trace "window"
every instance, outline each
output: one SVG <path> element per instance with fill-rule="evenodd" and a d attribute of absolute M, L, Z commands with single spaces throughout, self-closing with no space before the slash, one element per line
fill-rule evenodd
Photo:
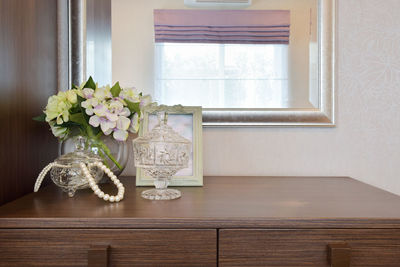
<path fill-rule="evenodd" d="M 155 56 L 155 100 L 162 104 L 173 105 L 179 103 L 185 105 L 203 106 L 205 108 L 276 108 L 283 107 L 282 102 L 287 102 L 288 88 L 288 46 L 290 39 L 290 10 L 174 10 L 154 10 Z"/>
<path fill-rule="evenodd" d="M 203 108 L 222 108 L 228 106 L 235 108 L 282 108 L 283 102 L 287 101 L 288 87 L 288 45 L 284 44 L 223 44 L 201 43 L 155 43 L 155 99 L 158 103 L 169 105 L 179 104 L 191 106 L 203 106 Z"/>

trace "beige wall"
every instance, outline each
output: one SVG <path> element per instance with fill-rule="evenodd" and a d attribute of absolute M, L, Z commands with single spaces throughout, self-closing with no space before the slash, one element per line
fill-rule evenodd
<path fill-rule="evenodd" d="M 338 0 L 338 50 L 337 127 L 331 128 L 205 128 L 203 133 L 204 141 L 204 175 L 299 175 L 334 176 L 339 175 L 350 176 L 400 195 L 400 31 L 400 0 Z M 128 172 L 132 173 L 133 168 L 129 168 Z"/>

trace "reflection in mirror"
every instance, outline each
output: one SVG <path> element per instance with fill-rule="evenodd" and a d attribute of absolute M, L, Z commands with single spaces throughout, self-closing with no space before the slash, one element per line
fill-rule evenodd
<path fill-rule="evenodd" d="M 335 0 L 253 0 L 251 6 L 236 12 L 281 10 L 289 12 L 289 39 L 287 43 L 215 42 L 188 42 L 179 35 L 178 42 L 162 39 L 169 34 L 164 30 L 158 40 L 155 19 L 155 10 L 186 10 L 206 12 L 211 9 L 196 9 L 185 6 L 183 0 L 162 0 L 142 1 L 112 0 L 112 71 L 113 81 L 119 80 L 124 86 L 134 85 L 146 93 L 152 94 L 157 102 L 164 104 L 200 105 L 204 107 L 203 120 L 206 125 L 240 126 L 289 125 L 333 126 L 334 122 L 333 109 L 334 63 L 334 14 Z M 199 32 L 208 37 L 198 38 L 206 41 L 209 36 L 203 27 Z M 221 8 L 210 8 L 216 10 L 229 10 L 233 7 Z"/>
<path fill-rule="evenodd" d="M 316 11 L 316 6 L 305 6 L 296 9 L 278 10 L 178 10 L 165 9 L 154 11 L 155 49 L 155 96 L 158 102 L 169 104 L 183 103 L 187 105 L 201 105 L 206 108 L 267 108 L 310 107 L 308 87 L 309 61 L 309 57 L 317 55 L 316 51 L 310 51 L 310 43 L 316 41 L 316 27 L 313 28 L 312 13 Z M 303 92 L 297 99 L 291 97 L 295 91 Z M 294 22 L 291 26 L 291 16 L 292 12 Z M 295 62 L 296 55 L 302 61 Z M 293 75 L 299 72 L 303 75 Z"/>
<path fill-rule="evenodd" d="M 318 107 L 318 92 L 315 88 L 315 78 L 310 75 L 315 66 L 312 64 L 318 61 L 317 32 L 317 0 L 254 1 L 250 9 L 234 10 L 218 10 L 220 14 L 214 14 L 215 10 L 205 9 L 189 9 L 183 5 L 183 1 L 147 1 L 143 3 L 114 0 L 112 8 L 115 15 L 128 10 L 133 12 L 132 17 L 138 19 L 137 23 L 133 23 L 131 31 L 132 35 L 127 38 L 131 45 L 129 49 L 145 52 L 134 47 L 140 47 L 140 41 L 155 49 L 147 50 L 149 62 L 154 62 L 153 71 L 140 76 L 131 73 L 135 80 L 147 85 L 156 101 L 163 104 L 201 105 L 205 108 L 299 108 Z M 253 35 L 263 29 L 254 26 L 263 24 L 273 24 L 273 28 L 265 29 L 261 36 L 282 36 L 282 31 L 276 32 L 279 26 L 287 27 L 289 38 L 287 43 L 256 42 L 252 43 L 247 39 L 238 37 L 237 33 L 229 33 L 240 27 L 252 27 L 245 32 L 246 36 Z M 171 31 L 171 25 L 197 27 L 197 32 L 190 32 L 190 37 L 196 36 L 197 40 L 191 42 L 180 35 L 180 40 L 176 41 L 167 40 L 154 42 L 156 23 L 163 25 L 169 24 L 167 30 Z M 208 37 L 214 33 L 216 26 L 224 27 L 219 35 L 230 34 L 236 41 L 221 40 L 216 43 L 209 42 Z M 126 22 L 113 15 L 113 45 L 118 42 L 118 33 Z M 113 51 L 113 59 L 118 60 L 120 53 L 129 53 L 126 48 Z M 201 26 L 214 27 L 206 34 L 198 38 Z M 277 24 L 269 18 L 275 16 L 272 11 L 281 11 L 277 19 L 282 25 Z M 118 68 L 113 68 L 113 80 L 121 79 Z M 186 9 L 182 12 L 196 12 L 187 16 L 181 12 L 168 12 L 177 8 Z M 140 18 L 146 13 L 149 17 L 144 21 Z M 244 19 L 249 12 L 249 20 Z M 124 35 L 126 43 L 126 31 Z"/>
<path fill-rule="evenodd" d="M 158 102 L 169 105 L 180 103 L 191 106 L 203 106 L 203 108 L 279 108 L 288 106 L 288 45 L 275 44 L 261 45 L 241 44 L 175 44 L 163 43 L 156 45 L 156 55 L 155 90 L 154 95 Z"/>

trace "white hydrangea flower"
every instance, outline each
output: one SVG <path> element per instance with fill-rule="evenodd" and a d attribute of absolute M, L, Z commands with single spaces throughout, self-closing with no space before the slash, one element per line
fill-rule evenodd
<path fill-rule="evenodd" d="M 133 87 L 131 88 L 123 88 L 120 93 L 119 96 L 120 97 L 123 99 L 126 99 L 132 102 L 140 102 L 140 95 L 137 90 L 137 89 Z"/>
<path fill-rule="evenodd" d="M 96 89 L 93 94 L 93 97 L 97 98 L 99 101 L 103 100 L 107 98 L 112 98 L 111 89 L 109 85 L 108 85 L 104 87 L 96 88 Z"/>
<path fill-rule="evenodd" d="M 86 109 L 85 110 L 86 114 L 90 116 L 93 115 L 94 111 L 93 112 L 94 107 L 98 105 L 99 103 L 99 101 L 95 98 L 91 98 L 84 101 L 82 101 L 81 104 L 82 107 Z"/>
<path fill-rule="evenodd" d="M 119 141 L 125 141 L 128 136 L 128 131 L 130 124 L 130 120 L 128 117 L 130 116 L 130 112 L 128 108 L 124 106 L 120 99 L 114 98 L 106 101 L 103 101 L 92 108 L 91 112 L 93 112 L 89 120 L 89 124 L 95 127 L 100 127 L 102 131 L 105 135 L 110 135 L 112 132 L 114 138 Z M 89 104 L 85 104 L 85 106 L 89 106 Z"/>
<path fill-rule="evenodd" d="M 46 121 L 49 122 L 56 118 L 57 124 L 61 124 L 69 121 L 69 110 L 77 101 L 77 90 L 69 90 L 65 92 L 60 91 L 57 95 L 52 96 L 48 99 L 48 103 L 46 107 L 44 112 L 46 115 Z"/>

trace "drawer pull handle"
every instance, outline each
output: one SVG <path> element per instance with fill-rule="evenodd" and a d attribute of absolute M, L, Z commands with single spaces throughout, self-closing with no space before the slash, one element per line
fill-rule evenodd
<path fill-rule="evenodd" d="M 350 265 L 351 254 L 351 250 L 349 246 L 345 243 L 336 243 L 334 244 L 329 244 L 328 247 L 328 261 L 331 267 L 349 267 Z"/>
<path fill-rule="evenodd" d="M 95 245 L 91 245 L 88 251 L 88 267 L 107 267 L 108 265 L 108 258 L 109 246 L 107 245 L 97 244 Z"/>

